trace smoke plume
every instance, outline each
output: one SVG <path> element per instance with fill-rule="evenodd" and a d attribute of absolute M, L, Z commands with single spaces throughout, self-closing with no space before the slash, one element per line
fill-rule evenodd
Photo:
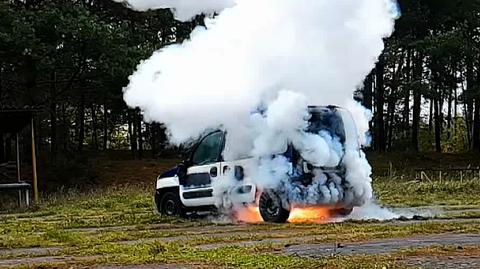
<path fill-rule="evenodd" d="M 216 12 L 219 12 L 226 8 L 234 5 L 234 0 L 115 0 L 113 1 L 126 3 L 129 6 L 136 10 L 143 11 L 154 9 L 169 8 L 173 9 L 176 18 L 182 21 L 186 21 L 199 14 L 203 13 L 208 14 L 212 14 Z"/>
<path fill-rule="evenodd" d="M 213 1 L 187 0 L 179 1 L 129 0 L 130 4 L 138 9 L 173 7 L 179 19 L 187 19 L 196 13 L 218 11 L 218 16 L 206 19 L 206 27 L 198 27 L 192 33 L 190 39 L 182 44 L 169 46 L 154 53 L 151 58 L 142 62 L 130 79 L 130 84 L 124 89 L 124 99 L 130 107 L 141 107 L 147 120 L 165 123 L 171 143 L 180 144 L 199 137 L 208 129 L 222 129 L 228 132 L 224 158 L 230 160 L 248 156 L 256 157 L 258 161 L 251 173 L 259 186 L 266 188 L 282 188 L 289 200 L 309 204 L 326 204 L 340 202 L 357 206 L 363 205 L 372 198 L 371 169 L 358 144 L 368 144 L 367 133 L 371 114 L 352 100 L 353 92 L 371 70 L 384 47 L 383 39 L 391 34 L 397 13 L 396 5 L 389 0 L 259 0 Z M 342 164 L 346 169 L 347 188 L 341 184 L 341 179 L 325 171 L 317 170 L 311 187 L 300 187 L 287 184 L 293 166 L 282 155 L 271 159 L 271 155 L 283 153 L 291 142 L 300 153 L 302 158 L 316 166 L 332 167 Z M 353 112 L 342 114 L 347 136 L 344 146 L 338 138 L 327 132 L 312 133 L 306 132 L 309 118 L 308 105 L 340 105 Z"/>

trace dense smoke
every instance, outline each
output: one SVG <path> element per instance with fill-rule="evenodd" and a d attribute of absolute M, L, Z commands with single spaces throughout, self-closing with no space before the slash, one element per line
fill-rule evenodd
<path fill-rule="evenodd" d="M 352 100 L 353 92 L 373 67 L 384 46 L 383 39 L 391 34 L 396 14 L 395 5 L 389 0 L 282 0 L 192 1 L 138 1 L 130 0 L 130 4 L 139 9 L 173 7 L 179 19 L 186 19 L 199 12 L 223 11 L 216 17 L 206 19 L 206 27 L 198 27 L 191 35 L 191 39 L 179 45 L 173 45 L 156 52 L 151 58 L 141 63 L 125 90 L 124 98 L 129 106 L 142 108 L 145 119 L 165 123 L 171 143 L 179 144 L 197 138 L 208 129 L 222 129 L 228 132 L 224 158 L 230 160 L 246 157 L 256 157 L 257 162 L 249 172 L 260 188 L 281 188 L 289 200 L 307 204 L 325 204 L 341 202 L 356 206 L 362 205 L 372 198 L 371 169 L 358 145 L 369 143 L 366 134 L 371 114 Z M 341 112 L 347 135 L 345 143 L 340 143 L 339 138 L 328 132 L 306 132 L 310 116 L 307 105 L 339 105 L 348 108 L 352 113 Z M 337 175 L 315 168 L 313 183 L 308 188 L 287 184 L 293 168 L 284 156 L 270 157 L 285 151 L 290 143 L 298 150 L 302 158 L 317 167 L 334 167 L 342 164 L 346 169 L 345 185 Z"/>
<path fill-rule="evenodd" d="M 256 120 L 253 146 L 250 155 L 260 158 L 252 177 L 260 187 L 279 190 L 285 201 L 296 204 L 311 205 L 329 205 L 341 203 L 351 206 L 360 206 L 372 198 L 371 177 L 371 168 L 364 155 L 359 148 L 360 137 L 356 125 L 349 112 L 343 111 L 335 121 L 341 121 L 345 130 L 345 141 L 341 143 L 341 138 L 326 130 L 312 131 L 308 130 L 310 114 L 308 110 L 308 102 L 303 94 L 289 91 L 282 91 L 278 93 L 278 98 L 271 103 L 264 114 Z M 300 153 L 301 159 L 318 168 L 313 170 L 314 177 L 311 184 L 305 186 L 301 184 L 291 184 L 291 178 L 301 174 L 303 169 L 302 164 L 292 164 L 284 155 L 277 155 L 286 151 L 289 143 Z M 325 168 L 335 168 L 339 166 L 346 167 L 344 180 L 335 172 L 328 172 Z M 271 158 L 272 154 L 277 157 Z"/>
<path fill-rule="evenodd" d="M 173 9 L 175 16 L 178 20 L 184 21 L 188 20 L 197 15 L 203 13 L 208 14 L 212 14 L 216 12 L 219 12 L 226 8 L 234 5 L 234 0 L 115 0 L 113 1 L 126 3 L 126 4 L 134 9 L 141 11 L 145 11 L 150 9 L 171 8 Z"/>

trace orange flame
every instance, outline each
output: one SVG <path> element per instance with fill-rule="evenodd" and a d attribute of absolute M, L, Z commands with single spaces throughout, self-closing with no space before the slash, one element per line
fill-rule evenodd
<path fill-rule="evenodd" d="M 260 214 L 259 208 L 256 206 L 250 206 L 248 207 L 240 207 L 235 209 L 235 216 L 237 220 L 237 221 L 249 223 L 258 223 L 263 222 L 263 219 Z"/>
<path fill-rule="evenodd" d="M 288 221 L 291 223 L 327 223 L 332 218 L 331 213 L 329 208 L 325 207 L 297 207 L 292 210 L 289 217 Z"/>
<path fill-rule="evenodd" d="M 326 223 L 330 221 L 332 217 L 329 207 L 294 207 L 291 211 L 290 216 L 287 222 L 294 223 Z M 235 216 L 238 221 L 248 223 L 259 223 L 264 221 L 260 214 L 258 206 L 251 206 L 249 207 L 240 207 L 235 210 Z"/>

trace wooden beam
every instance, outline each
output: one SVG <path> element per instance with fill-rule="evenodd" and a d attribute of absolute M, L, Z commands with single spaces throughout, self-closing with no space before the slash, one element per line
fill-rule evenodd
<path fill-rule="evenodd" d="M 32 155 L 32 164 L 33 180 L 33 184 L 34 200 L 35 204 L 38 204 L 39 200 L 38 186 L 37 177 L 36 157 L 36 150 L 35 137 L 34 120 L 32 116 L 31 121 L 31 141 L 32 151 L 31 149 Z"/>

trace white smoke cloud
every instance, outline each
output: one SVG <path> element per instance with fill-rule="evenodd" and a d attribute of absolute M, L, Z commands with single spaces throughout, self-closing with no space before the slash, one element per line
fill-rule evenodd
<path fill-rule="evenodd" d="M 200 26 L 192 32 L 191 39 L 182 44 L 170 46 L 154 53 L 152 57 L 139 65 L 124 92 L 124 98 L 129 106 L 142 108 L 146 119 L 164 123 L 168 130 L 170 141 L 177 144 L 196 138 L 209 128 L 221 128 L 227 131 L 227 143 L 224 158 L 229 160 L 247 156 L 259 157 L 260 162 L 255 172 L 261 180 L 258 184 L 265 187 L 276 186 L 285 180 L 287 171 L 291 171 L 291 164 L 282 157 L 271 159 L 263 157 L 286 151 L 289 142 L 293 144 L 303 158 L 316 166 L 326 166 L 333 167 L 341 163 L 347 168 L 346 177 L 347 186 L 342 186 L 341 179 L 333 175 L 317 171 L 312 185 L 304 190 L 294 189 L 289 190 L 290 200 L 301 199 L 307 203 L 333 203 L 346 200 L 351 205 L 361 205 L 372 198 L 371 168 L 364 156 L 358 149 L 358 144 L 367 144 L 368 122 L 372 115 L 352 100 L 353 92 L 373 67 L 384 46 L 383 39 L 391 34 L 396 14 L 392 10 L 393 4 L 388 0 L 235 0 L 236 5 L 229 2 L 218 16 L 206 20 L 206 28 Z M 345 106 L 353 112 L 353 121 L 350 115 L 342 115 L 347 133 L 347 140 L 344 146 L 328 133 L 313 134 L 305 132 L 309 116 L 307 104 L 314 105 L 336 105 Z M 206 1 L 204 6 L 197 5 L 200 1 L 156 1 L 159 7 L 176 7 L 177 15 L 184 18 L 201 11 L 216 10 L 215 1 Z M 146 8 L 138 3 L 131 0 L 130 3 L 140 9 Z M 180 10 L 180 3 L 185 3 L 187 8 Z"/>
<path fill-rule="evenodd" d="M 127 3 L 131 7 L 135 9 L 140 11 L 144 11 L 154 9 L 158 9 L 169 8 L 173 9 L 175 15 L 178 20 L 185 21 L 189 20 L 193 17 L 199 14 L 203 13 L 210 14 L 221 11 L 226 8 L 233 6 L 235 4 L 235 0 L 115 0 L 113 1 Z"/>
<path fill-rule="evenodd" d="M 125 90 L 125 101 L 132 107 L 141 107 L 148 119 L 165 123 L 169 130 L 173 143 L 180 143 L 198 135 L 207 127 L 228 126 L 233 122 L 238 123 L 237 117 L 244 117 L 261 105 L 268 105 L 280 90 L 287 89 L 304 94 L 311 105 L 331 104 L 342 105 L 351 100 L 352 92 L 371 69 L 383 48 L 382 38 L 389 35 L 393 28 L 393 20 L 386 0 L 349 0 L 331 1 L 309 0 L 261 0 L 255 1 L 239 0 L 236 6 L 223 11 L 217 18 L 207 20 L 208 29 L 199 27 L 192 34 L 191 39 L 180 45 L 171 46 L 157 52 L 149 59 L 140 64 L 136 73 L 130 77 L 130 84 Z"/>
<path fill-rule="evenodd" d="M 364 107 L 359 103 L 355 101 L 351 100 L 344 105 L 350 111 L 355 123 L 356 127 L 358 131 L 359 139 L 360 144 L 364 146 L 370 146 L 371 140 L 369 130 L 369 123 L 373 118 L 373 112 L 368 109 Z"/>

